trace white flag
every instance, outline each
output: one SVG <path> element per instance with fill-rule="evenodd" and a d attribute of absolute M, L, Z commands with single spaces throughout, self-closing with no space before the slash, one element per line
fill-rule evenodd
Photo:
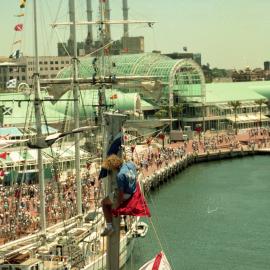
<path fill-rule="evenodd" d="M 11 88 L 16 88 L 17 84 L 17 79 L 16 78 L 9 80 L 6 84 L 6 88 L 10 89 Z"/>

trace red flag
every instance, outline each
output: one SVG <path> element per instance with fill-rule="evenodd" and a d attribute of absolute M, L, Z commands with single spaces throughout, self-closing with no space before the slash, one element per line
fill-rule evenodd
<path fill-rule="evenodd" d="M 128 48 L 124 48 L 123 51 L 127 53 L 129 51 Z"/>
<path fill-rule="evenodd" d="M 0 158 L 2 159 L 6 159 L 7 157 L 7 152 L 2 152 L 4 153 L 0 153 Z"/>
<path fill-rule="evenodd" d="M 17 24 L 14 28 L 15 31 L 22 31 L 23 29 L 23 24 Z"/>
<path fill-rule="evenodd" d="M 118 208 L 112 210 L 113 215 L 116 216 L 122 215 L 137 216 L 145 216 L 149 217 L 151 216 L 150 211 L 147 204 L 145 199 L 141 191 L 139 183 L 137 183 L 136 190 L 132 197 L 128 200 L 124 201 Z"/>

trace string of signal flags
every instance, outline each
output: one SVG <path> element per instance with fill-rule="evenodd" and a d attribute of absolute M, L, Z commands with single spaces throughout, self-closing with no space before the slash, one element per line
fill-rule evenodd
<path fill-rule="evenodd" d="M 24 17 L 25 13 L 24 12 L 24 8 L 25 10 L 27 0 L 19 0 L 19 7 L 21 10 L 22 11 L 14 16 L 19 18 Z M 17 49 L 10 54 L 9 58 L 17 59 L 21 57 L 22 55 L 21 51 L 18 49 Z M 24 30 L 24 25 L 21 23 L 17 23 L 14 27 L 14 31 L 16 32 L 20 32 Z M 22 40 L 20 39 L 13 41 L 12 45 L 21 44 Z"/>

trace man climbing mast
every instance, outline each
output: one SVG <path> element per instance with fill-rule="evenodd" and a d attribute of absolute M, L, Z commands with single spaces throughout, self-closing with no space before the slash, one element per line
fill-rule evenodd
<path fill-rule="evenodd" d="M 126 116 L 121 114 L 110 112 L 103 113 L 104 119 L 104 131 L 105 136 L 103 136 L 104 144 L 104 162 L 99 175 L 99 179 L 104 183 L 106 197 L 102 202 L 106 224 L 106 226 L 101 236 L 107 236 L 106 242 L 107 248 L 106 265 L 106 269 L 111 270 L 116 270 L 120 269 L 119 257 L 120 251 L 120 216 L 151 216 L 143 195 L 140 190 L 140 187 L 137 180 L 137 173 L 135 164 L 132 162 L 124 162 L 120 156 L 122 147 L 124 143 L 124 136 L 122 131 Z M 115 201 L 118 207 L 113 208 Z M 108 169 L 111 170 L 108 174 Z"/>
<path fill-rule="evenodd" d="M 121 158 L 114 154 L 112 154 L 103 161 L 102 167 L 109 171 L 116 171 L 117 173 L 116 180 L 118 189 L 112 192 L 106 197 L 102 201 L 102 207 L 104 215 L 106 222 L 106 226 L 100 236 L 106 236 L 112 234 L 114 230 L 112 224 L 112 215 L 113 217 L 112 207 L 115 201 L 115 209 L 119 208 L 122 204 L 124 202 L 132 198 L 132 197 L 136 191 L 136 187 L 137 173 L 136 167 L 134 163 L 130 161 L 124 162 Z"/>

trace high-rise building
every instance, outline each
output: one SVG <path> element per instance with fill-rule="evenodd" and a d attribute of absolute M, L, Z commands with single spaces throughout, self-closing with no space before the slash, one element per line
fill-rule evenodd
<path fill-rule="evenodd" d="M 34 62 L 34 57 L 24 56 L 18 59 L 10 59 L 7 61 L 0 63 L 0 88 L 5 91 L 7 82 L 15 78 L 18 84 L 23 82 L 31 85 L 33 84 Z M 71 65 L 71 60 L 69 56 L 57 57 L 59 56 L 39 56 L 39 66 L 40 70 L 39 71 L 41 79 L 52 79 L 56 77 L 60 70 Z"/>

